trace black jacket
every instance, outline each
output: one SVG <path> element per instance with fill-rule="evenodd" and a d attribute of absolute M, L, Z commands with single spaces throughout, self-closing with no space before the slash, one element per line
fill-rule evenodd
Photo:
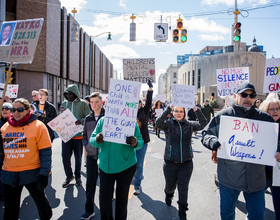
<path fill-rule="evenodd" d="M 181 163 L 192 159 L 193 155 L 191 142 L 192 134 L 195 131 L 201 130 L 206 126 L 207 120 L 199 108 L 197 110 L 195 113 L 199 121 L 191 121 L 185 120 L 180 123 L 175 119 L 167 119 L 167 115 L 171 113 L 170 107 L 167 107 L 160 117 L 156 121 L 156 125 L 160 130 L 164 130 L 166 138 L 166 143 L 165 150 L 164 159 L 175 162 L 179 162 Z"/>
<path fill-rule="evenodd" d="M 47 101 L 45 101 L 44 110 L 46 113 L 46 117 L 39 116 L 38 119 L 39 120 L 43 122 L 46 126 L 48 130 L 51 141 L 53 141 L 54 137 L 54 131 L 46 124 L 52 120 L 56 117 L 57 117 L 57 112 L 55 106 L 51 103 Z M 39 110 L 39 103 L 40 105 L 39 101 L 36 105 L 37 110 Z"/>
<path fill-rule="evenodd" d="M 94 113 L 92 110 L 90 114 L 86 116 L 84 123 L 83 136 L 83 145 L 85 148 L 89 156 L 94 157 L 92 158 L 97 159 L 98 155 L 98 148 L 92 147 L 89 141 L 91 136 L 96 126 L 99 119 L 105 115 L 105 111 L 102 107 L 100 114 L 97 121 L 95 118 Z"/>
<path fill-rule="evenodd" d="M 140 107 L 140 109 L 138 109 L 137 118 L 140 122 L 140 126 L 139 124 L 141 134 L 144 141 L 144 144 L 150 142 L 150 138 L 148 128 L 148 124 L 149 114 L 151 107 L 152 103 L 152 99 L 153 91 L 150 91 L 148 90 L 146 101 L 144 107 Z"/>
<path fill-rule="evenodd" d="M 225 186 L 236 190 L 248 192 L 255 192 L 264 189 L 266 185 L 265 166 L 258 164 L 248 163 L 237 161 L 220 158 L 218 158 L 218 167 L 217 169 L 218 179 L 221 184 Z M 217 151 L 217 148 L 221 145 L 219 141 L 219 135 L 220 123 L 221 115 L 259 120 L 262 121 L 274 122 L 273 118 L 267 113 L 261 110 L 257 109 L 253 107 L 249 110 L 241 106 L 235 105 L 237 104 L 232 104 L 232 107 L 227 108 L 220 111 L 211 121 L 205 128 L 202 133 L 202 144 L 207 148 L 211 150 Z M 278 153 L 280 150 L 279 139 L 278 141 Z"/>

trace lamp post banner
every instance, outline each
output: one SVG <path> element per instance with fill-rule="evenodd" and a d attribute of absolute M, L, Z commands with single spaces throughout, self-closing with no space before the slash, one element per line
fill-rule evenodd
<path fill-rule="evenodd" d="M 223 96 L 230 96 L 234 94 L 237 86 L 241 83 L 245 82 L 249 82 L 249 67 L 238 67 L 236 68 L 216 69 L 217 85 L 217 93 L 218 97 Z"/>
<path fill-rule="evenodd" d="M 32 63 L 36 47 L 43 23 L 43 18 L 38 18 L 40 19 L 19 20 L 3 22 L 3 24 L 0 33 L 0 61 L 18 63 Z"/>
<path fill-rule="evenodd" d="M 263 93 L 278 92 L 280 91 L 280 58 L 272 58 L 266 60 L 266 66 L 265 70 L 264 79 Z"/>
<path fill-rule="evenodd" d="M 148 79 L 149 81 L 150 79 L 151 83 L 156 83 L 155 74 L 155 58 L 141 58 L 137 59 L 123 59 L 123 72 L 124 80 L 140 82 L 141 83 L 148 83 Z"/>

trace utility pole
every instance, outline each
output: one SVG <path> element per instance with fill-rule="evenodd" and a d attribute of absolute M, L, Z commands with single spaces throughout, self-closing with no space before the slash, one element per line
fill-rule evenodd
<path fill-rule="evenodd" d="M 240 13 L 237 8 L 237 0 L 235 0 L 235 9 L 234 13 L 235 17 L 234 20 L 234 24 L 237 24 L 238 20 L 238 16 Z M 234 42 L 234 52 L 238 52 L 240 49 L 240 41 L 236 42 Z"/>

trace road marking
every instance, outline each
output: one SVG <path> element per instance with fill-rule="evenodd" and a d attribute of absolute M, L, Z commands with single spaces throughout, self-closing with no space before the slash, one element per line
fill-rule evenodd
<path fill-rule="evenodd" d="M 151 149 L 153 148 L 149 148 L 148 147 L 147 152 L 151 152 Z"/>
<path fill-rule="evenodd" d="M 129 192 L 128 199 L 131 199 L 133 195 L 134 191 L 134 187 L 135 186 L 131 185 L 130 186 Z"/>

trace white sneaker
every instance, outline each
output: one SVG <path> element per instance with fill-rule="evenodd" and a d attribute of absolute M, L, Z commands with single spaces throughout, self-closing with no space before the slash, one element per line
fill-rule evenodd
<path fill-rule="evenodd" d="M 135 187 L 134 190 L 134 195 L 139 195 L 141 191 L 140 188 L 141 187 Z"/>

